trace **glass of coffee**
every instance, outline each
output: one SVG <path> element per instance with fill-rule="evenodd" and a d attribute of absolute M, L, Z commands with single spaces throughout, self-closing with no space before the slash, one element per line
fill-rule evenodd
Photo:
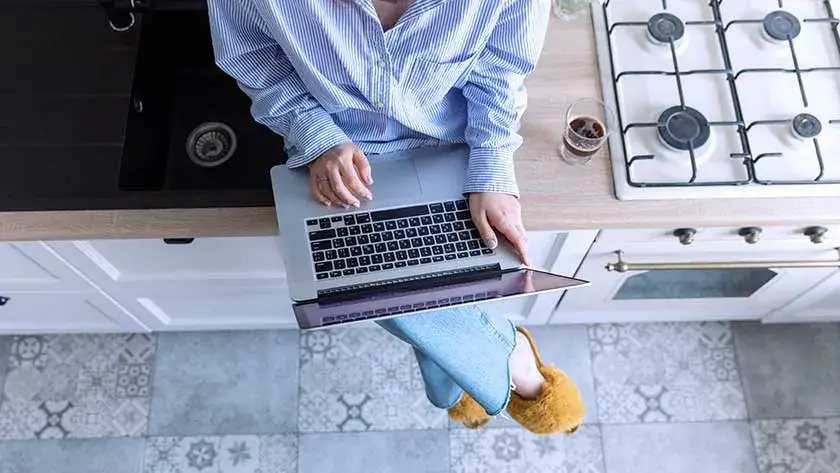
<path fill-rule="evenodd" d="M 591 98 L 583 98 L 575 101 L 568 107 L 565 116 L 565 126 L 563 136 L 563 141 L 559 149 L 559 153 L 562 159 L 569 164 L 576 165 L 582 165 L 588 163 L 604 144 L 617 125 L 617 121 L 614 112 L 601 101 Z"/>

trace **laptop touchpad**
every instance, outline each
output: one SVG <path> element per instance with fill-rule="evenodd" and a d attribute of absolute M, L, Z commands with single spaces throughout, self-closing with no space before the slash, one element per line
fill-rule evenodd
<path fill-rule="evenodd" d="M 373 179 L 374 183 L 371 189 L 376 199 L 409 198 L 413 196 L 419 196 L 421 192 L 418 173 L 415 167 L 414 160 L 410 159 L 397 159 L 399 160 L 375 161 L 371 163 Z"/>

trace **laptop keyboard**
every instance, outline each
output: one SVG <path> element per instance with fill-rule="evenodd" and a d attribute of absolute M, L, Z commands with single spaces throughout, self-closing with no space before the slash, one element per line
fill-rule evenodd
<path fill-rule="evenodd" d="M 365 211 L 337 216 L 306 220 L 313 266 L 318 280 L 339 278 L 455 260 L 462 260 L 496 253 L 484 245 L 473 223 L 465 199 L 369 212 Z"/>

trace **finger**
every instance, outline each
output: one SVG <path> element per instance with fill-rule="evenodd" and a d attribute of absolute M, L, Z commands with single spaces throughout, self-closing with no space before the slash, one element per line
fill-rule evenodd
<path fill-rule="evenodd" d="M 372 201 L 372 192 L 364 185 L 360 179 L 356 169 L 351 163 L 347 163 L 341 167 L 341 174 L 344 180 L 345 185 L 354 193 L 367 199 Z"/>
<path fill-rule="evenodd" d="M 330 182 L 328 178 L 321 178 L 317 183 L 317 188 L 321 193 L 330 203 L 330 205 L 337 205 L 344 206 L 343 202 L 338 197 L 333 191 L 330 185 Z"/>
<path fill-rule="evenodd" d="M 353 163 L 359 175 L 365 184 L 369 185 L 373 185 L 372 170 L 368 160 L 362 151 L 357 149 L 353 156 Z"/>
<path fill-rule="evenodd" d="M 497 247 L 498 243 L 496 236 L 488 220 L 485 212 L 473 212 L 472 217 L 473 221 L 476 226 L 483 241 L 486 246 L 491 249 L 495 249 Z"/>
<path fill-rule="evenodd" d="M 503 215 L 491 220 L 491 224 L 510 242 L 523 264 L 528 264 L 527 249 L 527 244 L 523 235 L 519 231 L 514 223 L 507 217 Z"/>
<path fill-rule="evenodd" d="M 521 236 L 524 241 L 525 247 L 525 252 L 523 256 L 523 264 L 528 265 L 526 266 L 531 266 L 531 261 L 527 250 L 528 244 L 528 236 L 526 231 L 523 225 L 520 222 L 516 227 Z"/>
<path fill-rule="evenodd" d="M 312 174 L 310 177 L 310 190 L 312 195 L 317 201 L 326 206 L 331 206 L 331 200 L 325 196 L 318 187 L 318 178 Z"/>
<path fill-rule="evenodd" d="M 350 191 L 345 185 L 340 171 L 338 167 L 334 167 L 329 170 L 329 182 L 332 190 L 338 198 L 340 203 L 344 205 L 351 205 L 356 207 L 360 207 L 360 202 Z"/>

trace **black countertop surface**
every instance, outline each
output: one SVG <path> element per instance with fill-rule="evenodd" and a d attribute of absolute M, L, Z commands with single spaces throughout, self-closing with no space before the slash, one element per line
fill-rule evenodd
<path fill-rule="evenodd" d="M 119 171 L 139 35 L 139 26 L 123 33 L 113 32 L 100 6 L 88 1 L 0 0 L 0 211 L 167 208 L 262 206 L 274 205 L 270 188 L 227 190 L 181 190 L 125 191 L 118 188 Z"/>

